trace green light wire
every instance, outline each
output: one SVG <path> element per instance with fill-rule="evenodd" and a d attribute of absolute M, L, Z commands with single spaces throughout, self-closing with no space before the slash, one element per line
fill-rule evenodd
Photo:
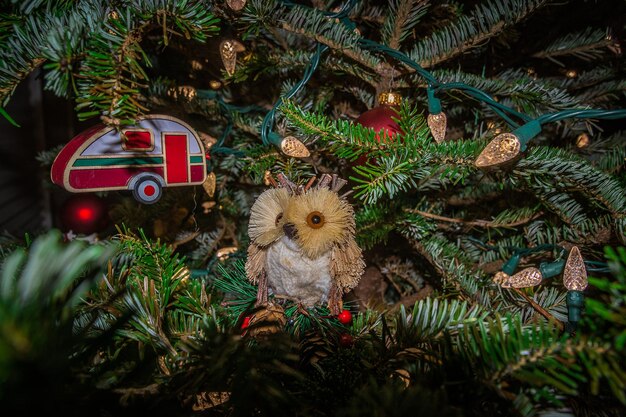
<path fill-rule="evenodd" d="M 405 54 L 399 51 L 368 39 L 361 38 L 358 43 L 368 49 L 383 52 L 392 57 L 404 63 L 413 69 L 425 79 L 431 87 L 437 88 L 442 84 L 431 74 L 410 58 Z"/>
<path fill-rule="evenodd" d="M 496 101 L 487 93 L 481 90 L 463 83 L 447 83 L 442 85 L 437 89 L 442 91 L 451 89 L 455 89 L 463 91 L 488 105 L 506 121 L 511 126 L 515 128 L 519 126 L 519 125 L 511 120 L 504 112 L 507 112 L 525 122 L 530 122 L 532 118 Z"/>
<path fill-rule="evenodd" d="M 509 107 L 497 102 L 488 94 L 481 90 L 463 83 L 441 83 L 430 73 L 403 53 L 394 49 L 367 39 L 362 39 L 358 42 L 368 49 L 382 52 L 404 63 L 408 66 L 412 68 L 428 82 L 429 87 L 437 91 L 443 91 L 453 89 L 461 90 L 473 97 L 489 106 L 512 127 L 520 126 L 506 115 L 507 112 L 527 122 L 531 120 L 531 118 Z"/>
<path fill-rule="evenodd" d="M 201 99 L 215 100 L 222 113 L 227 120 L 227 124 L 220 137 L 214 145 L 210 149 L 211 155 L 220 154 L 241 156 L 245 156 L 245 152 L 223 146 L 226 140 L 232 131 L 233 127 L 233 113 L 248 113 L 254 111 L 259 111 L 263 110 L 262 107 L 254 105 L 244 106 L 238 106 L 226 103 L 221 95 L 214 91 L 208 90 L 197 90 L 197 97 Z"/>
<path fill-rule="evenodd" d="M 289 99 L 299 92 L 310 79 L 320 63 L 321 55 L 330 48 L 323 44 L 318 42 L 314 53 L 309 64 L 306 69 L 302 79 L 288 92 L 279 98 L 272 108 L 265 116 L 261 126 L 261 138 L 264 145 L 268 145 L 271 143 L 279 147 L 280 143 L 280 137 L 272 131 L 275 113 L 285 99 Z M 337 12 L 331 13 L 324 13 L 327 17 L 340 19 L 343 24 L 349 27 L 354 27 L 354 24 L 347 16 L 356 3 L 356 0 L 350 0 L 344 4 L 342 8 Z M 287 0 L 281 1 L 285 6 L 292 7 L 296 6 L 303 7 Z"/>
<path fill-rule="evenodd" d="M 554 113 L 543 115 L 536 119 L 540 123 L 547 123 L 559 121 L 565 119 L 577 118 L 580 119 L 594 119 L 594 118 L 610 120 L 618 119 L 626 117 L 626 109 L 612 110 L 577 109 L 570 109 Z"/>
<path fill-rule="evenodd" d="M 279 139 L 276 134 L 272 134 L 272 126 L 274 122 L 274 116 L 277 109 L 285 99 L 289 99 L 299 92 L 312 76 L 320 62 L 322 53 L 328 50 L 328 46 L 318 43 L 314 54 L 306 70 L 302 79 L 288 92 L 279 98 L 270 111 L 265 115 L 261 128 L 261 139 L 266 146 L 272 143 L 278 145 L 280 144 L 275 142 Z"/>

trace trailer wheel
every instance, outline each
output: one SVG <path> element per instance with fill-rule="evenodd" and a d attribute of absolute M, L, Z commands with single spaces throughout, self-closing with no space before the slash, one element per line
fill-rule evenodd
<path fill-rule="evenodd" d="M 139 202 L 146 204 L 154 204 L 161 198 L 162 194 L 162 188 L 160 183 L 157 178 L 150 176 L 145 176 L 137 181 L 132 191 L 133 193 L 133 197 Z"/>

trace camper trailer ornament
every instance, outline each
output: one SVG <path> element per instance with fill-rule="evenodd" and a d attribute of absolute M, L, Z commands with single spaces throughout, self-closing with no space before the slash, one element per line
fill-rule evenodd
<path fill-rule="evenodd" d="M 162 115 L 148 115 L 139 117 L 135 125 L 123 127 L 119 129 L 99 124 L 79 134 L 66 144 L 54 160 L 51 170 L 51 181 L 71 192 L 88 192 L 118 190 L 130 190 L 137 201 L 146 204 L 156 203 L 161 197 L 163 187 L 198 185 L 203 183 L 207 175 L 207 162 L 204 147 L 198 135 L 189 125 L 173 117 Z"/>

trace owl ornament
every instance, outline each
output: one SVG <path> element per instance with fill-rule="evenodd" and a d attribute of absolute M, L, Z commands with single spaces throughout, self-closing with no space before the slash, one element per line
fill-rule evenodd
<path fill-rule="evenodd" d="M 338 192 L 347 182 L 334 175 L 323 174 L 314 187 L 315 176 L 304 186 L 295 184 L 279 173 L 278 182 L 273 181 L 275 187 L 267 190 L 260 195 L 252 207 L 248 230 L 250 239 L 246 269 L 248 279 L 258 286 L 257 306 L 267 304 L 270 291 L 275 297 L 294 299 L 303 306 L 308 308 L 320 303 L 326 303 L 332 315 L 336 315 L 342 310 L 342 296 L 357 285 L 363 273 L 365 265 L 360 247 L 356 244 L 354 212 L 344 195 L 339 197 Z"/>

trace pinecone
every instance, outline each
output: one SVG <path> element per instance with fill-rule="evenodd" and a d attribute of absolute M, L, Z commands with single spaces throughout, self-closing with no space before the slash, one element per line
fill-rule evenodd
<path fill-rule="evenodd" d="M 262 337 L 277 333 L 283 330 L 287 322 L 287 319 L 284 310 L 279 304 L 269 303 L 265 305 L 258 307 L 257 311 L 252 314 L 250 320 L 249 325 L 244 332 L 244 336 L 248 335 L 255 338 Z"/>
<path fill-rule="evenodd" d="M 303 336 L 300 342 L 300 357 L 303 364 L 315 365 L 319 361 L 329 356 L 333 352 L 327 338 L 314 331 L 308 331 Z"/>

